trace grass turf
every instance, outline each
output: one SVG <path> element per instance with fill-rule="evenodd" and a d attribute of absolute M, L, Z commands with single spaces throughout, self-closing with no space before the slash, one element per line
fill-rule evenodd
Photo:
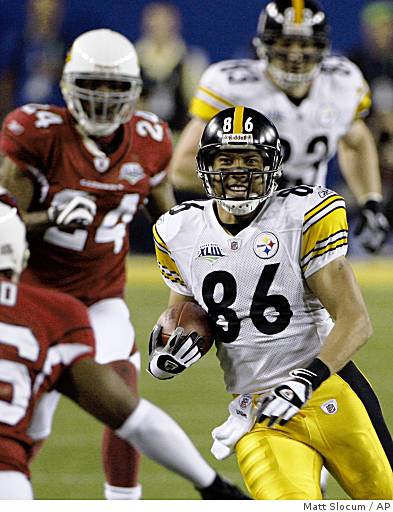
<path fill-rule="evenodd" d="M 206 356 L 188 372 L 172 381 L 158 382 L 146 373 L 148 335 L 159 314 L 166 306 L 168 290 L 161 280 L 152 257 L 134 257 L 129 259 L 129 278 L 127 297 L 142 356 L 142 366 L 140 385 L 142 395 L 160 406 L 179 422 L 212 466 L 244 489 L 234 456 L 220 463 L 210 455 L 210 430 L 226 419 L 228 398 L 224 390 L 222 375 L 213 351 Z M 52 435 L 32 467 L 32 478 L 36 499 L 103 499 L 103 476 L 100 459 L 101 425 L 63 397 L 56 413 Z M 393 359 L 392 336 L 393 273 L 391 260 L 354 263 L 355 272 L 361 284 L 374 326 L 374 336 L 355 359 L 370 380 L 381 402 L 387 423 L 391 428 L 393 424 L 393 395 L 391 383 L 391 364 Z M 188 482 L 147 459 L 143 459 L 141 474 L 144 499 L 199 499 L 199 495 Z M 328 499 L 345 499 L 346 495 L 331 478 L 328 487 Z"/>

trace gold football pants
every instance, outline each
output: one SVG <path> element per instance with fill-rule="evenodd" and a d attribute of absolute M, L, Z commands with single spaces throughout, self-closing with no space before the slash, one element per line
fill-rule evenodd
<path fill-rule="evenodd" d="M 315 392 L 304 408 L 284 426 L 267 427 L 265 422 L 256 424 L 251 432 L 247 434 L 237 443 L 236 448 L 239 466 L 244 480 L 253 498 L 267 500 L 322 499 L 320 487 L 320 472 L 323 464 L 326 467 L 350 497 L 354 499 L 393 499 L 393 446 L 391 437 L 385 424 L 378 401 L 370 385 L 353 363 L 348 363 L 344 369 L 324 382 Z"/>

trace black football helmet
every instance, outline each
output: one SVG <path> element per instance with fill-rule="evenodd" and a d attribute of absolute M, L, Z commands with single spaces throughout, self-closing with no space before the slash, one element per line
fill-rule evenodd
<path fill-rule="evenodd" d="M 318 66 L 324 55 L 328 53 L 330 45 L 329 36 L 329 28 L 324 11 L 315 0 L 275 0 L 268 3 L 260 15 L 256 35 L 253 40 L 257 55 L 261 58 L 267 57 L 269 64 L 269 70 L 276 82 L 285 90 L 289 90 L 300 83 L 311 82 L 318 70 Z M 292 68 L 284 63 L 288 58 L 288 49 L 292 41 L 297 41 L 304 49 L 301 58 L 302 65 Z M 279 41 L 283 44 L 277 47 Z"/>
<path fill-rule="evenodd" d="M 202 180 L 207 195 L 221 204 L 225 210 L 236 215 L 243 215 L 252 212 L 265 199 L 271 195 L 276 188 L 276 180 L 281 174 L 281 167 L 282 157 L 280 140 L 275 126 L 261 113 L 253 109 L 242 106 L 227 108 L 215 115 L 206 126 L 202 135 L 197 156 L 197 167 L 198 173 Z M 220 158 L 227 155 L 239 154 L 244 155 L 243 165 L 239 166 L 228 164 L 220 165 Z M 228 180 L 237 180 L 236 191 L 229 190 Z M 251 164 L 244 164 L 248 158 Z"/>

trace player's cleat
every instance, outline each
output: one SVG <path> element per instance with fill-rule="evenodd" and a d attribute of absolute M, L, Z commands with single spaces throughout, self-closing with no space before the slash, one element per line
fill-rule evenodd
<path fill-rule="evenodd" d="M 203 488 L 196 488 L 201 495 L 202 499 L 207 500 L 247 500 L 251 499 L 236 486 L 221 477 L 217 474 L 215 479 L 211 485 L 207 487 Z"/>

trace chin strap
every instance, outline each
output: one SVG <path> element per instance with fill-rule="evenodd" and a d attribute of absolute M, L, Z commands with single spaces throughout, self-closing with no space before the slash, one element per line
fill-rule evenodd
<path fill-rule="evenodd" d="M 259 205 L 265 198 L 256 199 L 244 201 L 237 201 L 223 200 L 217 199 L 217 203 L 221 205 L 224 210 L 231 214 L 239 216 L 249 214 L 256 210 Z"/>

